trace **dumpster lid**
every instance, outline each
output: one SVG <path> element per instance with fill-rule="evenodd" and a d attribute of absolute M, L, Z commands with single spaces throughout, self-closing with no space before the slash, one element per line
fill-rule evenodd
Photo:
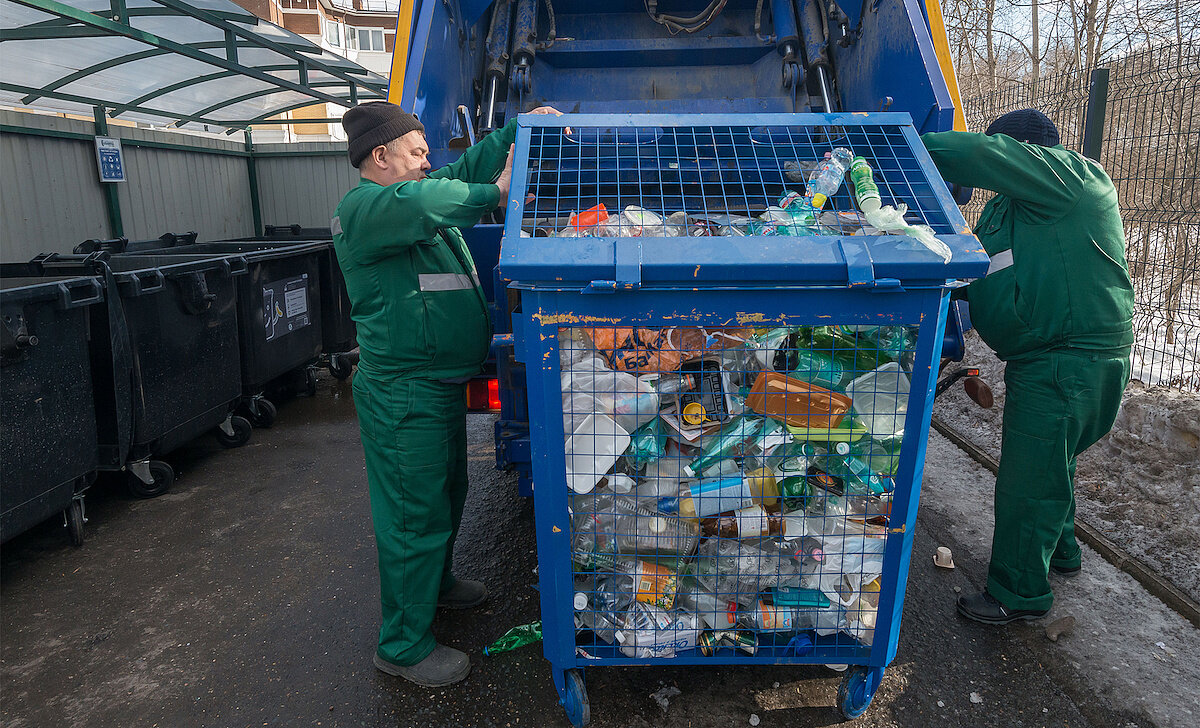
<path fill-rule="evenodd" d="M 520 117 L 500 266 L 501 277 L 522 286 L 559 289 L 628 290 L 645 286 L 671 288 L 730 286 L 942 287 L 984 275 L 989 259 L 967 225 L 916 132 L 908 113 L 858 113 L 854 114 L 547 115 Z M 843 146 L 870 163 L 883 205 L 907 205 L 907 223 L 928 225 L 952 253 L 949 262 L 906 235 L 863 235 L 848 181 L 825 203 L 822 234 L 773 234 L 769 225 L 749 226 L 789 192 L 805 193 L 805 180 L 827 152 Z M 587 228 L 589 210 L 601 203 L 612 217 L 633 206 L 662 218 L 679 211 L 690 213 L 693 230 L 726 231 L 731 225 L 751 234 L 692 237 L 612 237 L 612 229 Z"/>

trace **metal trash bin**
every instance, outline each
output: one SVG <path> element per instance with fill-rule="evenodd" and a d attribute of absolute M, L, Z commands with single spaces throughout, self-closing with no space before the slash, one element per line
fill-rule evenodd
<path fill-rule="evenodd" d="M 5 277 L 0 280 L 0 338 L 0 410 L 5 421 L 0 429 L 0 542 L 7 541 L 57 513 L 63 513 L 72 544 L 82 545 L 84 516 L 83 492 L 90 483 L 98 466 L 97 431 L 88 346 L 90 309 L 104 306 L 104 291 L 100 280 L 92 275 L 75 277 L 35 278 Z"/>
<path fill-rule="evenodd" d="M 239 257 L 131 255 L 113 257 L 100 253 L 86 256 L 42 254 L 29 263 L 0 265 L 0 276 L 96 275 L 104 282 L 108 305 L 91 307 L 90 357 L 97 415 L 100 470 L 126 471 L 129 489 L 137 497 L 152 497 L 166 492 L 175 480 L 172 468 L 160 458 L 198 436 L 212 430 L 223 447 L 243 446 L 251 436 L 250 422 L 232 413 L 241 396 L 235 280 L 246 272 L 246 262 Z"/>
<path fill-rule="evenodd" d="M 250 420 L 256 426 L 269 428 L 277 416 L 277 407 L 265 395 L 268 384 L 289 374 L 303 373 L 304 388 L 315 393 L 316 378 L 311 366 L 321 355 L 324 310 L 321 281 L 321 268 L 331 246 L 330 242 L 316 241 L 287 243 L 245 242 L 195 242 L 195 234 L 177 235 L 169 233 L 157 239 L 132 242 L 123 240 L 89 241 L 83 245 L 109 251 L 119 259 L 127 255 L 198 256 L 232 256 L 245 261 L 247 274 L 237 279 L 237 303 L 243 402 Z M 168 247 L 157 247 L 163 242 L 174 245 Z"/>
<path fill-rule="evenodd" d="M 984 274 L 988 265 L 905 113 L 849 115 L 575 115 L 521 117 L 499 272 L 521 296 L 513 318 L 516 357 L 526 363 L 544 652 L 571 723 L 582 726 L 591 716 L 581 670 L 603 665 L 849 664 L 837 701 L 846 718 L 864 713 L 896 651 L 938 361 L 951 287 Z M 788 190 L 803 190 L 808 171 L 833 147 L 846 147 L 871 162 L 884 205 L 908 204 L 910 221 L 927 224 L 953 253 L 948 262 L 905 236 L 879 235 L 863 228 L 846 182 L 812 222 L 771 222 Z M 592 211 L 604 203 L 610 223 Z"/>
<path fill-rule="evenodd" d="M 242 238 L 222 242 L 242 242 L 275 246 L 305 242 L 328 242 L 328 250 L 321 262 L 320 280 L 322 304 L 322 348 L 330 374 L 343 381 L 351 375 L 356 357 L 347 356 L 357 345 L 356 328 L 351 316 L 351 307 L 345 280 L 332 245 L 332 233 L 329 227 L 308 228 L 293 224 L 286 226 L 265 226 L 265 236 Z"/>

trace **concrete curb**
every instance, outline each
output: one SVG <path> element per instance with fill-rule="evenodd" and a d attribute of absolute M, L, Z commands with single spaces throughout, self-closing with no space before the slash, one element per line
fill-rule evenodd
<path fill-rule="evenodd" d="M 1133 577 L 1148 591 L 1200 629 L 1200 605 L 1177 587 L 1121 548 L 1095 528 L 1076 516 L 1075 527 L 1077 536 L 1117 568 Z M 934 416 L 930 421 L 934 429 L 994 474 L 998 473 L 999 463 L 987 453 L 957 431 Z"/>

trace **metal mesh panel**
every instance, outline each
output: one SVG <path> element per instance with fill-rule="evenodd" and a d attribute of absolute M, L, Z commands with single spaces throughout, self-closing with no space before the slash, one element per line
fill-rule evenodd
<path fill-rule="evenodd" d="M 1200 157 L 1200 47 L 1192 44 L 1148 49 L 1108 63 L 1109 79 L 1099 160 L 1110 174 L 1118 193 L 1125 230 L 1128 262 L 1135 292 L 1133 376 L 1150 385 L 1167 385 L 1200 392 L 1200 199 L 1196 196 Z M 998 115 L 1021 108 L 1037 107 L 1057 123 L 1065 147 L 1082 152 L 1092 68 L 1051 75 L 1036 85 L 1015 82 L 993 93 L 967 100 L 964 104 L 969 129 L 982 132 Z M 964 213 L 973 223 L 991 195 L 980 190 Z"/>
<path fill-rule="evenodd" d="M 654 658 L 696 653 L 724 662 L 743 654 L 839 663 L 862 659 L 872 642 L 880 593 L 897 585 L 881 583 L 895 473 L 899 459 L 917 331 L 916 327 L 827 325 L 768 328 L 705 328 L 693 326 L 560 328 L 558 337 L 567 486 L 570 490 L 571 536 L 577 646 L 581 655 L 598 659 Z"/>
<path fill-rule="evenodd" d="M 849 185 L 841 185 L 821 210 L 797 210 L 804 205 L 805 182 L 834 149 L 845 148 L 869 162 L 884 205 L 908 205 L 908 223 L 930 225 L 936 233 L 955 233 L 899 125 L 862 125 L 839 127 L 783 126 L 725 126 L 578 128 L 569 136 L 557 127 L 536 127 L 531 130 L 527 190 L 534 198 L 525 205 L 521 231 L 530 236 L 572 237 L 591 236 L 785 235 L 796 236 L 854 234 L 862 230 L 865 222 L 856 210 Z"/>

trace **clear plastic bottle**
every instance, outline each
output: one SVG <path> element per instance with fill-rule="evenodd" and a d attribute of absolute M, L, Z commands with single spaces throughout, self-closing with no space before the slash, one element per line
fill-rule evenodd
<path fill-rule="evenodd" d="M 694 522 L 662 513 L 639 503 L 632 497 L 618 496 L 614 499 L 614 528 L 618 550 L 625 553 L 690 555 L 695 549 L 698 541 L 698 525 Z"/>
<path fill-rule="evenodd" d="M 747 543 L 717 539 L 708 539 L 701 545 L 695 564 L 696 574 L 701 584 L 721 598 L 752 605 L 760 592 L 769 587 L 798 584 L 801 577 L 800 569 L 794 559 L 788 554 L 769 552 Z"/>
<path fill-rule="evenodd" d="M 603 580 L 607 596 L 606 603 L 621 604 L 633 601 L 651 605 L 664 609 L 670 609 L 674 605 L 679 586 L 679 575 L 664 565 L 628 557 L 617 557 L 614 562 L 613 574 Z"/>
<path fill-rule="evenodd" d="M 840 187 L 844 178 L 854 159 L 854 155 L 850 150 L 843 148 L 837 148 L 832 151 L 830 157 L 821 162 L 820 166 L 806 184 L 806 189 L 812 200 L 812 207 L 818 210 L 822 209 L 828 198 L 834 195 Z"/>
<path fill-rule="evenodd" d="M 697 613 L 709 629 L 718 630 L 733 629 L 736 625 L 735 617 L 736 605 L 728 600 L 718 598 L 716 594 L 704 587 L 695 576 L 688 574 L 682 577 L 676 603 L 686 610 Z"/>

